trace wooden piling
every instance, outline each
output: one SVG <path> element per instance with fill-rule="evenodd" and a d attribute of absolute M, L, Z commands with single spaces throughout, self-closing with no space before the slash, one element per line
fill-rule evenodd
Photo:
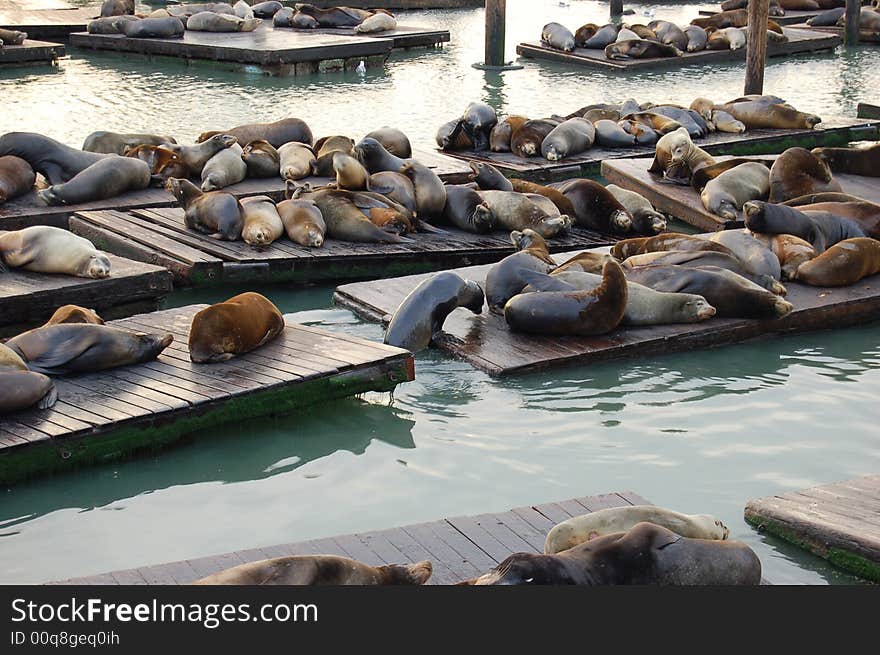
<path fill-rule="evenodd" d="M 505 46 L 506 6 L 506 0 L 486 0 L 485 13 L 485 52 L 484 65 L 498 67 L 504 66 Z"/>
<path fill-rule="evenodd" d="M 620 17 L 623 13 L 623 0 L 610 0 L 610 13 L 611 17 Z"/>
<path fill-rule="evenodd" d="M 767 47 L 767 29 L 769 13 L 769 0 L 759 0 L 748 3 L 748 24 L 746 62 L 746 74 L 744 90 L 744 95 L 755 94 L 762 94 Z"/>
<path fill-rule="evenodd" d="M 857 45 L 859 40 L 860 4 L 860 0 L 846 0 L 844 40 L 845 45 Z"/>

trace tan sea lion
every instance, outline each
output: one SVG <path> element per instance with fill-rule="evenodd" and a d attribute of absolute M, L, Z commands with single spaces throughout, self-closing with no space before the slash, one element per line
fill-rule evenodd
<path fill-rule="evenodd" d="M 298 118 L 286 118 L 273 122 L 248 124 L 235 127 L 228 130 L 211 131 L 202 133 L 197 139 L 197 143 L 202 143 L 216 135 L 230 135 L 236 137 L 239 144 L 246 144 L 253 141 L 264 140 L 268 142 L 276 148 L 290 142 L 298 142 L 311 145 L 313 140 L 312 132 L 304 121 Z"/>
<path fill-rule="evenodd" d="M 547 119 L 530 119 L 512 132 L 511 141 L 511 152 L 520 157 L 526 158 L 537 156 L 541 151 L 541 146 L 544 140 L 547 136 L 560 122 Z"/>
<path fill-rule="evenodd" d="M 770 185 L 768 202 L 778 203 L 811 193 L 830 192 L 841 192 L 840 184 L 833 177 L 828 164 L 804 148 L 795 147 L 788 149 L 778 156 L 771 166 L 769 181 Z"/>
<path fill-rule="evenodd" d="M 815 148 L 810 152 L 816 157 L 825 162 L 833 173 L 845 173 L 873 177 L 880 177 L 880 144 L 874 144 L 868 147 L 854 148 L 833 148 L 829 147 Z"/>
<path fill-rule="evenodd" d="M 880 270 L 880 241 L 867 237 L 860 237 L 840 241 L 815 258 L 803 263 L 797 269 L 793 279 L 815 286 L 830 287 L 851 285 L 866 277 L 877 274 Z"/>
<path fill-rule="evenodd" d="M 0 232 L 0 264 L 13 268 L 20 268 L 37 273 L 64 274 L 87 278 L 102 279 L 111 275 L 110 261 L 105 254 L 97 250 L 89 240 L 62 229 L 49 226 L 32 226 L 16 231 Z"/>
<path fill-rule="evenodd" d="M 291 556 L 246 563 L 208 576 L 192 583 L 198 585 L 403 585 L 422 585 L 428 580 L 432 572 L 432 563 L 425 561 L 410 565 L 387 565 L 372 567 L 348 558 L 329 555 L 309 555 L 305 556 Z"/>
<path fill-rule="evenodd" d="M 691 21 L 691 24 L 701 27 L 705 29 L 711 27 L 717 28 L 736 27 L 745 27 L 748 23 L 748 11 L 745 9 L 735 9 L 737 10 L 723 11 L 709 16 L 696 18 Z"/>
<path fill-rule="evenodd" d="M 0 156 L 0 204 L 29 192 L 33 189 L 36 178 L 36 174 L 27 161 L 12 155 Z"/>
<path fill-rule="evenodd" d="M 417 216 L 421 219 L 428 219 L 442 216 L 446 200 L 446 189 L 441 179 L 428 167 L 414 160 L 410 160 L 401 167 L 399 172 L 408 177 L 413 184 L 417 210 Z"/>
<path fill-rule="evenodd" d="M 765 128 L 776 129 L 780 128 L 791 129 L 812 129 L 821 122 L 821 118 L 816 115 L 803 113 L 782 104 L 769 104 L 759 101 L 736 102 L 722 105 L 716 105 L 716 108 L 728 113 L 745 125 L 747 129 L 760 129 Z"/>
<path fill-rule="evenodd" d="M 103 319 L 91 309 L 87 309 L 76 305 L 69 304 L 59 307 L 42 327 L 56 324 L 73 323 L 91 324 L 104 325 Z"/>
<path fill-rule="evenodd" d="M 706 210 L 728 220 L 737 220 L 739 212 L 742 208 L 743 204 L 751 200 L 763 200 L 771 190 L 771 172 L 764 165 L 757 163 L 744 163 L 722 173 L 707 183 L 700 195 L 701 201 Z"/>
<path fill-rule="evenodd" d="M 793 280 L 798 267 L 803 263 L 818 256 L 816 249 L 807 241 L 797 236 L 786 234 L 774 234 L 752 233 L 754 237 L 766 245 L 776 256 L 780 263 L 782 280 Z"/>
<path fill-rule="evenodd" d="M 362 164 L 355 158 L 342 152 L 334 152 L 332 162 L 333 169 L 336 175 L 336 184 L 338 189 L 359 190 L 370 190 L 370 175 Z"/>
<path fill-rule="evenodd" d="M 242 18 L 229 14 L 219 14 L 212 12 L 198 12 L 187 19 L 185 28 L 189 31 L 218 33 L 237 32 L 253 32 L 262 24 L 262 18 Z"/>
<path fill-rule="evenodd" d="M 21 334 L 7 341 L 6 345 L 20 355 L 30 370 L 48 375 L 58 375 L 94 372 L 153 360 L 173 342 L 172 334 L 150 334 L 136 333 L 106 325 L 74 323 L 68 323 L 40 327 Z"/>
<path fill-rule="evenodd" d="M 669 232 L 647 237 L 638 237 L 620 240 L 612 246 L 611 253 L 617 260 L 624 260 L 631 256 L 650 252 L 673 251 L 713 251 L 733 255 L 729 249 L 721 244 L 706 240 L 699 237 L 680 233 Z"/>
<path fill-rule="evenodd" d="M 46 409 L 53 406 L 56 402 L 58 397 L 56 388 L 52 380 L 44 374 L 25 370 L 0 370 L 0 417 L 35 406 L 41 409 Z"/>
<path fill-rule="evenodd" d="M 626 532 L 639 523 L 646 522 L 661 526 L 683 537 L 700 539 L 727 540 L 730 530 L 718 519 L 708 514 L 688 515 L 659 507 L 647 505 L 608 508 L 568 519 L 557 524 L 551 529 L 546 538 L 544 548 L 544 554 L 555 554 L 573 547 L 597 537 L 618 532 Z"/>
<path fill-rule="evenodd" d="M 561 214 L 572 216 L 575 214 L 575 209 L 570 200 L 561 192 L 557 189 L 513 177 L 510 181 L 514 191 L 521 193 L 536 194 L 542 195 L 551 200 Z"/>
<path fill-rule="evenodd" d="M 358 206 L 359 198 L 356 193 L 343 190 L 329 189 L 312 190 L 306 187 L 300 187 L 293 194 L 293 199 L 304 199 L 313 201 L 321 213 L 326 225 L 326 237 L 352 242 L 397 243 L 404 241 L 400 236 L 381 229 L 369 220 L 367 216 Z"/>
<path fill-rule="evenodd" d="M 690 183 L 691 176 L 702 167 L 716 163 L 715 159 L 705 151 L 694 144 L 686 128 L 682 127 L 661 137 L 657 142 L 655 149 L 655 156 L 650 167 L 649 172 L 663 176 L 668 179 L 686 184 Z"/>
<path fill-rule="evenodd" d="M 288 199 L 277 204 L 276 209 L 282 222 L 288 238 L 301 245 L 311 247 L 319 247 L 323 246 L 326 230 L 326 224 L 320 211 L 312 201 L 300 199 L 296 200 Z"/>
<path fill-rule="evenodd" d="M 525 122 L 529 120 L 526 116 L 508 116 L 498 122 L 492 129 L 489 136 L 489 140 L 490 150 L 494 152 L 511 152 L 511 139 L 514 131 L 520 129 Z"/>
<path fill-rule="evenodd" d="M 14 351 L 2 343 L 0 343 L 0 371 L 11 370 L 17 370 L 24 371 L 28 370 L 27 365 L 17 352 Z"/>
<path fill-rule="evenodd" d="M 236 356 L 249 352 L 270 342 L 285 330 L 285 321 L 280 311 L 270 300 L 258 293 L 247 292 L 235 296 L 223 302 L 212 305 L 198 312 L 193 318 L 189 334 L 189 345 L 190 359 L 196 363 L 216 363 L 226 361 Z"/>
<path fill-rule="evenodd" d="M 268 196 L 253 196 L 240 199 L 242 210 L 243 227 L 241 236 L 243 240 L 251 246 L 266 246 L 272 243 L 284 234 L 284 226 L 274 203 Z"/>
<path fill-rule="evenodd" d="M 349 137 L 342 135 L 331 135 L 333 136 L 323 137 L 315 142 L 314 148 L 315 156 L 315 161 L 312 166 L 312 174 L 317 176 L 326 177 L 331 177 L 333 174 L 333 157 L 336 152 L 341 152 L 344 154 L 353 154 L 354 141 Z"/>
<path fill-rule="evenodd" d="M 545 238 L 551 238 L 569 229 L 573 223 L 571 217 L 557 214 L 554 206 L 554 213 L 550 213 L 536 201 L 521 193 L 493 190 L 487 190 L 478 192 L 496 218 L 496 226 L 501 229 L 521 231 L 527 229 L 532 229 Z"/>
<path fill-rule="evenodd" d="M 252 178 L 274 178 L 279 176 L 280 172 L 280 157 L 277 149 L 264 139 L 247 143 L 242 150 L 242 158 L 246 165 L 247 173 L 247 177 Z"/>
<path fill-rule="evenodd" d="M 141 146 L 166 146 L 176 144 L 176 140 L 169 136 L 140 133 L 127 133 L 123 134 L 105 131 L 97 131 L 90 134 L 83 143 L 82 150 L 97 153 L 125 155 L 126 151 Z"/>
<path fill-rule="evenodd" d="M 370 132 L 363 138 L 371 138 L 379 142 L 388 152 L 397 157 L 405 159 L 412 157 L 412 146 L 407 136 L 399 129 L 386 126 Z"/>
<path fill-rule="evenodd" d="M 194 146 L 175 144 L 166 147 L 177 153 L 191 175 L 201 177 L 203 169 L 209 160 L 219 152 L 238 143 L 235 136 L 224 134 L 218 134 Z"/>
<path fill-rule="evenodd" d="M 236 143 L 227 148 L 221 150 L 209 159 L 205 164 L 201 173 L 201 189 L 205 192 L 215 191 L 242 182 L 247 176 L 247 165 L 242 157 L 243 153 L 242 147 Z"/>
<path fill-rule="evenodd" d="M 233 241 L 240 238 L 243 226 L 242 206 L 236 197 L 228 193 L 218 191 L 205 193 L 188 180 L 171 178 L 166 181 L 166 189 L 173 194 L 184 210 L 184 222 L 188 228 L 211 235 L 213 238 Z"/>
<path fill-rule="evenodd" d="M 310 146 L 306 144 L 297 142 L 290 142 L 282 145 L 278 148 L 280 175 L 285 180 L 295 181 L 309 176 L 312 172 L 313 167 L 317 164 L 314 152 Z"/>
<path fill-rule="evenodd" d="M 124 156 L 139 159 L 146 162 L 151 167 L 151 173 L 164 179 L 171 177 L 184 178 L 189 177 L 189 171 L 183 162 L 179 154 L 165 147 L 148 145 L 141 145 L 126 150 Z"/>

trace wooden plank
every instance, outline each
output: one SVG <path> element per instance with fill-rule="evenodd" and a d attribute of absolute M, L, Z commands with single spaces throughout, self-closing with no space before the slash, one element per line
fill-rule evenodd
<path fill-rule="evenodd" d="M 780 25 L 796 25 L 804 23 L 810 18 L 813 18 L 825 10 L 784 10 L 785 16 L 770 16 L 770 20 L 774 21 Z M 720 6 L 715 10 L 699 9 L 699 16 L 710 16 L 722 12 Z"/>
<path fill-rule="evenodd" d="M 39 63 L 52 64 L 57 62 L 58 58 L 65 56 L 65 49 L 63 45 L 28 39 L 19 45 L 4 44 L 0 49 L 0 67 L 4 68 L 18 65 Z"/>
<path fill-rule="evenodd" d="M 745 519 L 759 530 L 767 532 L 807 549 L 849 572 L 873 581 L 880 581 L 880 476 L 869 476 L 854 480 L 748 501 L 744 513 Z"/>
<path fill-rule="evenodd" d="M 739 211 L 737 221 L 728 221 L 706 210 L 703 206 L 698 193 L 689 186 L 665 183 L 658 177 L 648 172 L 653 159 L 647 158 L 607 161 L 602 164 L 602 175 L 608 181 L 630 190 L 635 191 L 648 199 L 657 210 L 671 215 L 702 230 L 710 231 L 740 225 L 744 216 Z M 877 179 L 848 174 L 834 174 L 835 179 L 839 181 L 844 192 L 859 196 L 871 202 L 880 203 L 880 186 Z M 776 156 L 762 154 L 761 158 L 770 161 L 775 160 Z M 717 161 L 724 161 L 731 158 L 726 156 L 718 156 Z"/>

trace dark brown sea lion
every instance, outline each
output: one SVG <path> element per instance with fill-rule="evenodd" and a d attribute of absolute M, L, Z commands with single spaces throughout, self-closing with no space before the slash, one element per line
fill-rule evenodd
<path fill-rule="evenodd" d="M 596 538 L 554 555 L 519 553 L 510 556 L 490 572 L 464 584 L 487 585 L 514 584 L 569 585 L 759 585 L 761 580 L 761 564 L 755 553 L 746 544 L 735 541 L 685 538 L 659 525 L 645 522 L 638 524 L 627 532 L 620 532 Z"/>
<path fill-rule="evenodd" d="M 5 344 L 20 355 L 30 370 L 49 375 L 94 372 L 154 360 L 173 340 L 172 334 L 151 334 L 135 333 L 106 325 L 69 323 L 36 328 L 12 338 Z"/>
<path fill-rule="evenodd" d="M 241 156 L 247 167 L 247 176 L 253 178 L 274 178 L 279 176 L 280 172 L 280 157 L 276 148 L 266 140 L 259 140 L 250 142 L 244 146 Z"/>
<path fill-rule="evenodd" d="M 575 42 L 575 47 L 581 48 L 585 47 L 586 42 L 594 36 L 599 31 L 600 27 L 598 25 L 591 23 L 583 25 L 576 30 L 574 34 Z"/>
<path fill-rule="evenodd" d="M 744 204 L 745 225 L 752 232 L 771 234 L 789 234 L 800 237 L 808 242 L 820 253 L 840 241 L 851 238 L 867 236 L 864 230 L 852 220 L 836 216 L 827 212 L 812 212 L 808 214 L 788 206 L 757 201 Z"/>
<path fill-rule="evenodd" d="M 442 330 L 443 324 L 449 314 L 458 307 L 463 307 L 476 314 L 481 314 L 485 299 L 483 290 L 476 282 L 464 279 L 453 271 L 444 271 L 425 279 L 408 294 L 394 313 L 386 331 L 384 343 L 409 350 L 414 353 L 427 348 L 431 342 Z"/>
<path fill-rule="evenodd" d="M 0 136 L 0 156 L 13 155 L 26 161 L 34 171 L 43 175 L 51 185 L 60 184 L 69 180 L 93 164 L 110 155 L 87 152 L 69 147 L 55 140 L 40 134 L 24 132 L 11 132 Z"/>
<path fill-rule="evenodd" d="M 204 168 L 208 161 L 221 150 L 229 148 L 238 143 L 237 138 L 231 135 L 223 134 L 216 134 L 194 146 L 177 144 L 168 145 L 167 148 L 177 153 L 191 175 L 201 177 Z"/>
<path fill-rule="evenodd" d="M 377 207 L 375 201 L 366 203 L 364 197 L 354 192 L 332 189 L 318 189 L 313 191 L 305 187 L 300 187 L 293 195 L 293 199 L 304 199 L 313 201 L 320 211 L 327 227 L 326 236 L 343 241 L 358 242 L 398 243 L 406 241 L 399 236 L 382 229 L 368 219 L 367 214 L 371 208 Z"/>
<path fill-rule="evenodd" d="M 258 293 L 246 292 L 201 310 L 193 318 L 189 334 L 189 345 L 190 359 L 196 363 L 216 363 L 226 361 L 238 355 L 249 352 L 273 340 L 285 330 L 285 322 L 281 313 L 271 301 Z"/>
<path fill-rule="evenodd" d="M 778 203 L 811 193 L 830 192 L 841 192 L 840 184 L 833 177 L 828 164 L 804 148 L 795 147 L 785 150 L 773 163 L 770 170 L 770 179 L 769 202 Z"/>
<path fill-rule="evenodd" d="M 115 197 L 125 192 L 145 189 L 150 185 L 152 172 L 150 166 L 145 162 L 138 159 L 113 155 L 90 166 L 66 182 L 43 189 L 37 193 L 38 199 L 48 205 L 72 205 Z"/>
<path fill-rule="evenodd" d="M 334 175 L 333 166 L 333 158 L 336 153 L 342 153 L 348 155 L 353 154 L 354 141 L 349 137 L 342 135 L 333 135 L 320 138 L 315 143 L 314 147 L 315 157 L 315 161 L 312 166 L 312 174 L 321 177 L 331 177 Z"/>
<path fill-rule="evenodd" d="M 544 140 L 547 136 L 559 123 L 548 119 L 531 119 L 522 124 L 520 128 L 513 131 L 511 138 L 511 152 L 518 156 L 525 158 L 537 156 L 541 151 L 541 146 Z"/>
<path fill-rule="evenodd" d="M 574 216 L 578 225 L 591 229 L 608 233 L 614 232 L 624 234 L 632 230 L 632 216 L 618 200 L 601 184 L 593 180 L 578 178 L 548 185 L 562 192 L 564 196 L 570 200 L 575 210 Z"/>
<path fill-rule="evenodd" d="M 521 127 L 529 118 L 522 116 L 507 116 L 496 124 L 492 129 L 489 136 L 489 142 L 490 150 L 494 152 L 511 152 L 511 140 L 513 132 Z"/>
<path fill-rule="evenodd" d="M 477 191 L 464 186 L 447 185 L 446 190 L 446 200 L 443 215 L 444 220 L 461 229 L 478 234 L 490 232 L 495 226 L 495 219 L 492 211 Z"/>
<path fill-rule="evenodd" d="M 52 380 L 44 374 L 25 370 L 18 370 L 0 369 L 0 417 L 8 414 L 35 406 L 41 409 L 46 409 L 53 406 L 57 400 L 57 391 Z"/>
<path fill-rule="evenodd" d="M 853 200 L 845 202 L 819 202 L 811 204 L 788 205 L 796 206 L 798 210 L 810 215 L 814 212 L 827 212 L 841 218 L 850 219 L 861 227 L 869 237 L 880 239 L 880 205 L 861 200 Z"/>
<path fill-rule="evenodd" d="M 510 181 L 514 191 L 521 193 L 531 193 L 543 195 L 551 200 L 556 206 L 560 213 L 571 216 L 575 216 L 575 209 L 571 201 L 562 192 L 555 188 L 542 185 L 513 177 Z"/>
<path fill-rule="evenodd" d="M 652 204 L 644 197 L 636 192 L 625 189 L 612 184 L 605 187 L 615 198 L 632 216 L 633 232 L 640 234 L 658 234 L 667 229 L 667 220 L 663 214 L 655 210 Z"/>
<path fill-rule="evenodd" d="M 184 220 L 187 227 L 210 235 L 214 238 L 233 241 L 241 237 L 243 226 L 243 212 L 241 204 L 236 197 L 223 191 L 203 192 L 188 180 L 171 178 L 166 183 L 166 189 L 172 193 L 185 211 Z"/>
<path fill-rule="evenodd" d="M 489 146 L 489 134 L 498 121 L 497 115 L 494 109 L 490 105 L 480 102 L 470 102 L 461 117 L 461 125 L 463 129 L 474 144 L 474 149 L 480 151 L 487 150 Z"/>
<path fill-rule="evenodd" d="M 319 8 L 313 5 L 304 3 L 296 3 L 294 7 L 296 11 L 313 17 L 321 27 L 355 27 L 374 13 L 371 11 L 348 7 L 332 7 L 325 9 Z"/>
<path fill-rule="evenodd" d="M 782 279 L 787 280 L 793 279 L 798 267 L 803 263 L 812 259 L 818 255 L 817 251 L 810 243 L 799 237 L 787 234 L 771 234 L 753 233 L 754 237 L 766 245 L 778 259 L 781 267 Z"/>
<path fill-rule="evenodd" d="M 56 324 L 73 323 L 94 324 L 103 325 L 104 321 L 99 315 L 92 310 L 70 304 L 59 307 L 42 327 Z"/>
<path fill-rule="evenodd" d="M 13 155 L 0 156 L 0 204 L 27 193 L 32 190 L 36 179 L 36 174 L 28 162 L 21 158 Z"/>
<path fill-rule="evenodd" d="M 815 148 L 810 152 L 816 157 L 825 162 L 833 173 L 852 174 L 873 177 L 880 177 L 880 144 L 876 144 L 861 148 L 833 148 L 829 147 Z"/>
<path fill-rule="evenodd" d="M 142 146 L 166 146 L 177 143 L 175 139 L 169 136 L 140 133 L 117 133 L 106 131 L 97 131 L 90 134 L 84 141 L 82 150 L 97 153 L 125 155 L 128 150 Z"/>
<path fill-rule="evenodd" d="M 292 556 L 249 562 L 211 575 L 192 583 L 198 585 L 416 585 L 425 584 L 432 572 L 432 565 L 428 560 L 410 565 L 387 565 L 372 567 L 348 558 L 329 555 L 310 555 L 306 556 Z"/>
<path fill-rule="evenodd" d="M 683 51 L 672 45 L 649 41 L 642 39 L 631 39 L 613 43 L 607 46 L 604 51 L 607 59 L 642 59 L 672 57 L 679 57 L 683 55 Z M 685 36 L 685 47 L 687 45 Z"/>
<path fill-rule="evenodd" d="M 28 38 L 28 34 L 22 31 L 5 29 L 0 28 L 0 43 L 7 45 L 21 45 Z"/>
<path fill-rule="evenodd" d="M 880 272 L 880 241 L 866 237 L 860 237 L 840 241 L 815 258 L 801 264 L 794 275 L 794 279 L 815 286 L 845 286 L 854 284 L 863 278 Z"/>
<path fill-rule="evenodd" d="M 624 260 L 632 256 L 652 252 L 675 251 L 711 251 L 734 255 L 731 251 L 723 245 L 694 236 L 675 232 L 669 232 L 649 237 L 638 237 L 621 240 L 614 244 L 611 249 L 611 255 L 620 260 Z"/>
<path fill-rule="evenodd" d="M 181 178 L 189 177 L 189 170 L 183 162 L 179 154 L 165 147 L 148 145 L 140 145 L 125 151 L 124 156 L 139 159 L 149 164 L 152 175 L 165 179 L 170 177 Z"/>
<path fill-rule="evenodd" d="M 289 199 L 278 203 L 276 209 L 281 219 L 288 238 L 301 245 L 309 247 L 319 247 L 323 246 L 326 230 L 326 224 L 320 211 L 312 201 L 299 199 L 295 200 Z"/>
<path fill-rule="evenodd" d="M 438 129 L 435 135 L 435 141 L 441 150 L 451 151 L 474 150 L 474 144 L 472 140 L 464 130 L 462 120 L 458 118 L 441 125 Z"/>
<path fill-rule="evenodd" d="M 508 300 L 520 292 L 528 283 L 522 276 L 520 269 L 524 269 L 546 273 L 555 268 L 556 264 L 549 254 L 545 239 L 531 229 L 511 232 L 511 240 L 519 252 L 510 255 L 491 267 L 487 274 L 484 287 L 487 304 L 493 313 L 501 313 Z"/>
<path fill-rule="evenodd" d="M 500 171 L 490 164 L 478 162 L 469 162 L 469 166 L 473 172 L 468 177 L 476 183 L 481 190 L 491 190 L 512 191 L 514 190 L 512 182 L 503 175 Z"/>
<path fill-rule="evenodd" d="M 729 27 L 745 27 L 748 23 L 748 11 L 745 9 L 736 9 L 720 12 L 709 16 L 696 18 L 691 21 L 691 24 L 704 28 L 714 27 L 719 29 Z"/>
<path fill-rule="evenodd" d="M 412 157 L 412 148 L 408 137 L 399 129 L 387 126 L 370 132 L 363 138 L 372 138 L 379 142 L 388 152 L 397 157 L 405 159 Z"/>
<path fill-rule="evenodd" d="M 306 122 L 298 118 L 286 118 L 273 122 L 248 124 L 235 127 L 228 130 L 210 131 L 202 133 L 197 139 L 197 143 L 203 142 L 216 135 L 228 135 L 235 136 L 240 144 L 246 144 L 253 141 L 264 140 L 277 148 L 288 142 L 298 142 L 311 145 L 313 140 L 312 133 Z"/>
<path fill-rule="evenodd" d="M 185 31 L 185 26 L 182 20 L 173 16 L 166 17 L 146 18 L 136 21 L 130 21 L 125 23 L 123 27 L 123 32 L 127 38 L 182 38 Z"/>

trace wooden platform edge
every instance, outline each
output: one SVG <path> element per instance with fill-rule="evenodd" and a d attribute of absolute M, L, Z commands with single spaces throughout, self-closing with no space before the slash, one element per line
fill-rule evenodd
<path fill-rule="evenodd" d="M 880 105 L 876 105 L 867 103 L 858 103 L 857 108 L 857 115 L 859 118 L 880 119 Z"/>

